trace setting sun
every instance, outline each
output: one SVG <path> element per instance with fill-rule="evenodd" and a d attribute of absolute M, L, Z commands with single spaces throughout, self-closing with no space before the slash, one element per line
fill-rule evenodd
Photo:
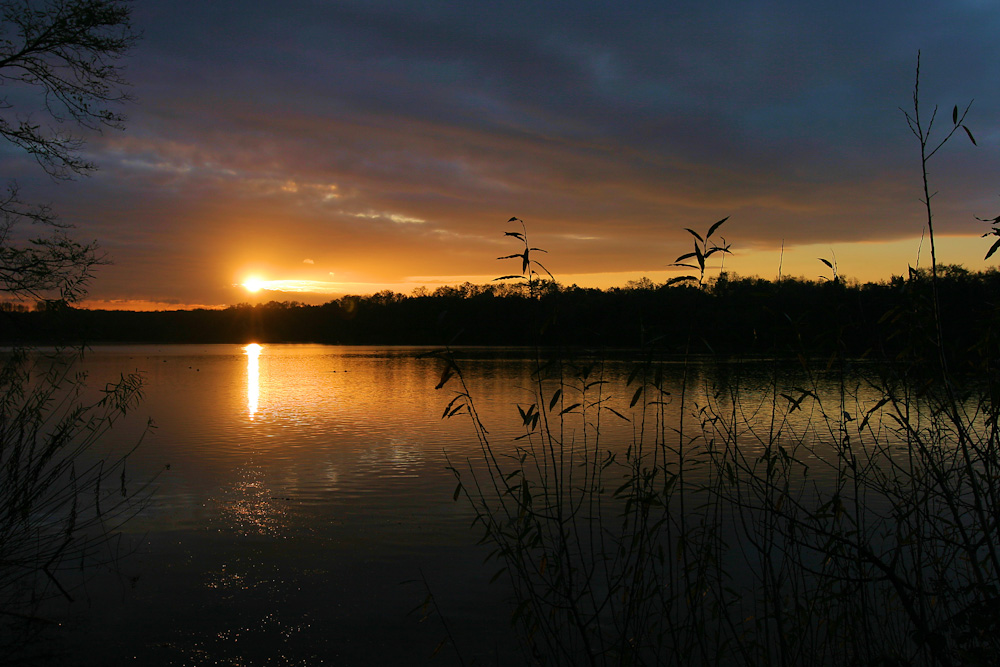
<path fill-rule="evenodd" d="M 255 277 L 248 277 L 242 285 L 250 292 L 256 292 L 263 288 L 263 282 L 259 278 Z"/>

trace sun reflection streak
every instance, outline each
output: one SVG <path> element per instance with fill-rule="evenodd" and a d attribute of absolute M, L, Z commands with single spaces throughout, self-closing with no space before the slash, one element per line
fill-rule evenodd
<path fill-rule="evenodd" d="M 248 358 L 247 363 L 247 380 L 248 412 L 250 420 L 253 421 L 258 410 L 259 396 L 259 357 L 263 348 L 254 342 L 244 347 L 244 351 Z"/>

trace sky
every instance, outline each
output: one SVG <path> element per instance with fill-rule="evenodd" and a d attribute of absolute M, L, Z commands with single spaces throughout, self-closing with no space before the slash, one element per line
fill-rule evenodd
<path fill-rule="evenodd" d="M 52 182 L 32 163 L 8 149 L 0 152 L 1 172 L 18 179 L 24 198 L 50 202 L 80 240 L 96 240 L 113 263 L 98 270 L 85 303 L 90 307 L 152 309 L 207 307 L 270 300 L 321 303 L 342 295 L 488 281 L 520 268 L 495 258 L 519 251 L 509 218 L 523 219 L 532 245 L 545 249 L 544 266 L 564 285 L 611 287 L 645 275 L 658 282 L 686 272 L 670 265 L 691 247 L 692 235 L 729 216 L 718 232 L 732 248 L 723 268 L 741 275 L 821 277 L 831 272 L 818 258 L 834 261 L 842 277 L 882 281 L 930 263 L 922 203 L 919 149 L 900 108 L 912 111 L 917 52 L 921 52 L 920 95 L 925 119 L 940 104 L 932 139 L 950 131 L 952 107 L 972 103 L 966 122 L 978 145 L 958 133 L 929 163 L 939 261 L 984 269 L 988 226 L 975 218 L 1000 215 L 1000 62 L 996 50 L 1000 4 L 983 0 L 835 1 L 490 2 L 139 0 L 132 17 L 143 37 L 125 63 L 132 96 L 126 129 L 88 136 L 84 153 L 100 170 L 71 182 Z"/>

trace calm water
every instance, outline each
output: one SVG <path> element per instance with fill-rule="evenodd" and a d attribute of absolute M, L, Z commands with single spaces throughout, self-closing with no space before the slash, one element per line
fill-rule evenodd
<path fill-rule="evenodd" d="M 467 505 L 451 501 L 456 482 L 446 468 L 446 455 L 458 463 L 479 452 L 468 419 L 441 420 L 441 412 L 454 393 L 436 389 L 442 362 L 417 356 L 421 350 L 274 345 L 257 349 L 238 346 L 136 346 L 94 348 L 82 363 L 96 388 L 126 372 L 142 371 L 148 386 L 137 413 L 115 428 L 105 444 L 113 450 L 133 444 L 149 416 L 156 425 L 129 463 L 129 478 L 136 482 L 158 474 L 152 498 L 139 516 L 128 524 L 122 545 L 132 550 L 113 572 L 97 572 L 75 604 L 57 603 L 51 611 L 65 626 L 54 644 L 70 665 L 298 665 L 457 664 L 456 651 L 449 645 L 430 658 L 447 633 L 439 617 L 410 613 L 432 591 L 466 662 L 515 664 L 503 585 L 487 583 L 498 565 L 485 565 Z M 507 448 L 521 431 L 516 406 L 532 403 L 530 351 L 465 351 L 463 365 L 494 443 Z M 606 434 L 624 443 L 632 438 L 631 426 L 619 420 L 605 421 Z M 619 383 L 629 371 L 625 363 L 610 363 L 606 372 Z M 630 391 L 608 404 L 626 413 Z"/>
<path fill-rule="evenodd" d="M 205 665 L 419 664 L 427 661 L 446 634 L 440 619 L 409 613 L 426 599 L 425 579 L 458 640 L 464 658 L 495 662 L 495 655 L 510 655 L 503 589 L 489 584 L 466 505 L 451 501 L 455 482 L 446 468 L 445 452 L 459 461 L 473 452 L 474 436 L 466 421 L 439 419 L 450 393 L 434 390 L 442 369 L 439 360 L 417 358 L 417 351 L 313 346 L 271 346 L 249 351 L 240 346 L 95 348 L 82 363 L 96 388 L 126 372 L 141 370 L 147 382 L 144 400 L 132 418 L 116 426 L 106 444 L 113 449 L 134 443 L 149 416 L 156 425 L 128 464 L 130 478 L 137 481 L 158 474 L 151 502 L 127 527 L 126 542 L 135 552 L 121 560 L 118 572 L 93 577 L 77 603 L 55 610 L 66 615 L 66 643 L 76 664 Z M 483 371 L 476 386 L 515 413 L 516 386 L 529 365 L 510 357 L 504 363 L 488 362 L 504 372 Z M 455 664 L 455 650 L 446 646 L 434 659 L 435 664 Z"/>

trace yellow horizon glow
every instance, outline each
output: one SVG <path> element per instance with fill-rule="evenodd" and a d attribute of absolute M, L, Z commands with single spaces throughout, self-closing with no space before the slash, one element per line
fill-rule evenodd
<path fill-rule="evenodd" d="M 733 255 L 715 255 L 709 263 L 705 278 L 713 278 L 723 268 L 729 273 L 747 277 L 756 276 L 774 280 L 778 275 L 817 280 L 829 272 L 819 258 L 825 258 L 836 263 L 839 276 L 861 282 L 887 281 L 894 275 L 907 275 L 908 266 L 925 267 L 929 265 L 929 247 L 927 239 L 911 238 L 830 243 L 789 244 L 783 247 L 754 245 L 733 248 Z M 375 273 L 338 280 L 304 277 L 268 279 L 244 269 L 245 281 L 238 286 L 255 295 L 255 299 L 301 299 L 310 303 L 350 295 L 363 296 L 387 290 L 405 295 L 422 286 L 432 292 L 439 287 L 460 285 L 467 282 L 479 285 L 495 284 L 497 273 L 477 274 L 379 276 Z M 568 267 L 550 266 L 559 284 L 602 289 L 626 286 L 627 282 L 646 277 L 658 284 L 689 272 L 669 265 L 676 252 L 687 250 L 686 245 L 666 254 L 661 264 L 634 269 L 615 269 L 591 272 L 580 266 Z M 989 244 L 977 235 L 940 235 L 937 241 L 938 259 L 941 264 L 960 263 L 973 272 L 996 265 L 982 259 Z M 299 273 L 300 268 L 288 266 L 289 273 Z M 281 274 L 281 268 L 271 267 L 271 273 Z"/>

